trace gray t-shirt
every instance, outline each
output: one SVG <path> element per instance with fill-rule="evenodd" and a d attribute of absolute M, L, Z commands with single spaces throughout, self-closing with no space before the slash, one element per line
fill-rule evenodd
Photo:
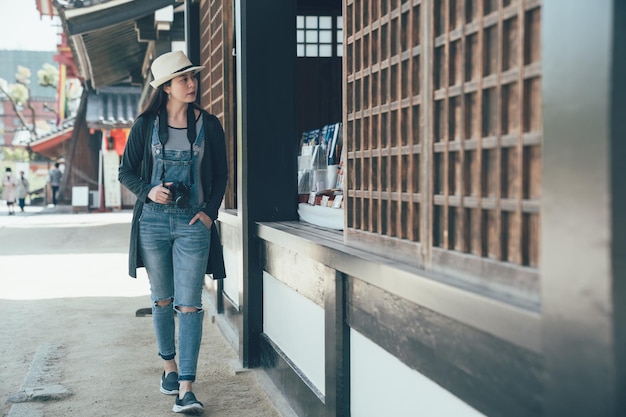
<path fill-rule="evenodd" d="M 168 139 L 166 145 L 166 149 L 179 150 L 190 150 L 190 145 L 187 136 L 187 128 L 175 128 L 168 126 Z M 198 201 L 201 203 L 205 202 L 203 192 L 201 175 L 199 175 L 199 171 L 200 167 L 198 165 L 194 179 L 197 179 Z M 198 135 L 202 127 L 202 118 L 201 115 L 196 122 L 196 131 Z M 199 150 L 198 161 L 202 161 L 204 150 L 204 141 Z"/>

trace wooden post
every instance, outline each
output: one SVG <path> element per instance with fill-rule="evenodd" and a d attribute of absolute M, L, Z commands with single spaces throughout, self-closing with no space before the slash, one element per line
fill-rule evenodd
<path fill-rule="evenodd" d="M 626 134 L 626 87 L 624 78 L 626 74 L 626 5 L 622 0 L 585 1 L 556 0 L 544 2 L 542 13 L 544 128 L 541 253 L 541 280 L 544 358 L 546 376 L 544 416 L 603 417 L 626 415 L 626 398 L 624 394 L 626 349 L 626 281 L 625 249 L 626 245 L 626 199 L 623 185 L 626 179 L 626 146 L 623 139 Z"/>

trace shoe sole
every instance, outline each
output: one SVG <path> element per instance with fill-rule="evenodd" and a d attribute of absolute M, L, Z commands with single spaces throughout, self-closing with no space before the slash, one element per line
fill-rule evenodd
<path fill-rule="evenodd" d="M 203 407 L 199 404 L 192 404 L 184 406 L 180 406 L 175 404 L 172 409 L 172 411 L 176 413 L 180 413 L 196 415 L 201 414 L 203 411 Z"/>
<path fill-rule="evenodd" d="M 179 393 L 179 391 L 178 389 L 174 390 L 167 390 L 161 386 L 160 388 L 160 392 L 167 395 L 174 395 Z"/>
<path fill-rule="evenodd" d="M 169 390 L 165 389 L 163 385 L 163 380 L 161 380 L 160 387 L 160 392 L 167 395 L 175 395 L 179 393 L 179 389 Z"/>

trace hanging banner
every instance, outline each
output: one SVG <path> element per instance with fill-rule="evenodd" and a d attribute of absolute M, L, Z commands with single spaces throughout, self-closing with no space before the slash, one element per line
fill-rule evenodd
<path fill-rule="evenodd" d="M 119 156 L 115 150 L 111 150 L 109 151 L 103 151 L 103 182 L 105 202 L 105 206 L 109 208 L 121 209 L 121 187 L 118 180 Z"/>

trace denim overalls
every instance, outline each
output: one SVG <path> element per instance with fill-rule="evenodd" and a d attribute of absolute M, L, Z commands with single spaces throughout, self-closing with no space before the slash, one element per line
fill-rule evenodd
<path fill-rule="evenodd" d="M 159 354 L 165 360 L 172 360 L 176 354 L 174 308 L 183 307 L 196 307 L 198 312 L 182 312 L 177 309 L 179 328 L 178 346 L 179 352 L 179 380 L 195 381 L 198 356 L 202 335 L 202 323 L 204 315 L 202 308 L 202 294 L 210 241 L 210 230 L 199 220 L 189 226 L 190 220 L 203 208 L 198 200 L 198 189 L 199 169 L 203 153 L 204 125 L 200 130 L 192 148 L 185 150 L 169 149 L 159 142 L 158 117 L 154 122 L 151 141 L 153 162 L 151 185 L 172 182 L 190 185 L 189 208 L 180 208 L 173 204 L 145 203 L 139 223 L 139 249 L 150 281 L 153 319 Z M 174 299 L 168 306 L 158 306 L 157 301 Z"/>

